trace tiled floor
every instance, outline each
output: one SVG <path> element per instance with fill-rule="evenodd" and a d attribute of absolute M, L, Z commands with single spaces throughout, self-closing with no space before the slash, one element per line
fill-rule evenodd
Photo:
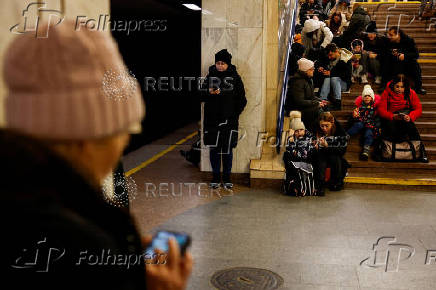
<path fill-rule="evenodd" d="M 324 198 L 316 197 L 295 198 L 284 196 L 278 191 L 256 190 L 238 186 L 232 196 L 220 197 L 216 195 L 204 197 L 195 194 L 188 196 L 186 186 L 180 196 L 146 196 L 144 186 L 146 182 L 158 184 L 162 182 L 174 183 L 205 182 L 196 168 L 182 159 L 177 149 L 133 175 L 138 187 L 138 194 L 132 205 L 132 211 L 143 234 L 161 228 L 191 233 L 193 240 L 191 250 L 195 263 L 188 289 L 200 290 L 213 289 L 209 281 L 215 271 L 240 266 L 264 268 L 275 272 L 284 278 L 283 289 L 362 289 L 366 290 L 389 289 L 436 289 L 436 197 L 435 193 L 394 191 L 347 190 L 341 192 L 329 193 Z M 376 257 L 381 265 L 388 248 L 390 254 L 387 273 L 384 266 L 371 267 L 372 263 L 368 261 L 360 265 L 363 259 Z M 376 253 L 372 250 L 378 239 L 386 236 L 375 247 Z M 406 258 L 413 251 L 413 256 Z"/>
<path fill-rule="evenodd" d="M 262 190 L 252 190 L 230 197 L 226 197 L 192 209 L 165 222 L 160 228 L 186 231 L 192 234 L 193 240 L 191 251 L 195 259 L 195 266 L 189 289 L 214 289 L 208 283 L 214 271 L 237 266 L 257 267 L 271 270 L 282 276 L 285 281 L 282 289 L 436 289 L 436 262 L 426 266 L 426 250 L 436 250 L 436 214 L 434 210 L 436 206 L 436 194 L 388 191 L 384 192 L 355 190 L 329 194 L 324 198 L 293 198 L 284 196 L 277 192 L 270 192 Z M 384 236 L 396 237 L 396 243 L 408 244 L 415 249 L 414 255 L 407 260 L 407 251 L 402 252 L 398 272 L 395 268 L 400 246 L 390 245 L 391 258 L 388 263 L 388 272 L 382 267 L 375 268 L 359 263 L 372 254 L 372 247 L 376 240 Z M 382 240 L 377 249 L 377 257 L 382 262 L 382 255 L 387 251 L 387 243 Z"/>

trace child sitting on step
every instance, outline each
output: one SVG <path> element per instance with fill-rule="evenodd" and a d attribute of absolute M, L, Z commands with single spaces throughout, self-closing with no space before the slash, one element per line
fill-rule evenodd
<path fill-rule="evenodd" d="M 369 53 L 363 50 L 363 41 L 359 39 L 355 39 L 351 45 L 353 54 L 352 59 L 352 83 L 360 82 L 364 84 L 368 83 L 367 77 L 368 75 L 368 69 Z"/>
<path fill-rule="evenodd" d="M 353 120 L 354 124 L 352 126 L 347 132 L 348 135 L 352 136 L 357 134 L 361 132 L 363 133 L 363 149 L 360 155 L 360 160 L 367 161 L 370 153 L 370 149 L 372 145 L 374 140 L 380 135 L 380 120 L 377 114 L 377 107 L 381 99 L 380 95 L 375 95 L 370 85 L 365 85 L 361 95 L 355 101 L 356 108 L 353 111 Z"/>
<path fill-rule="evenodd" d="M 290 114 L 290 129 L 285 152 L 283 158 L 286 170 L 286 177 L 284 186 L 285 194 L 290 195 L 297 196 L 314 195 L 315 191 L 312 163 L 312 155 L 315 149 L 312 134 L 306 129 L 304 124 L 301 120 L 301 112 L 297 111 L 292 111 Z"/>

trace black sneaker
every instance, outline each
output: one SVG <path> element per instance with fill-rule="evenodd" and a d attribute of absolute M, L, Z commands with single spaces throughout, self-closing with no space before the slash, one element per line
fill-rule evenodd
<path fill-rule="evenodd" d="M 220 183 L 212 182 L 210 183 L 209 184 L 209 188 L 214 189 L 218 189 L 220 187 Z"/>
<path fill-rule="evenodd" d="M 233 187 L 233 183 L 229 182 L 225 182 L 227 183 L 223 183 L 223 188 L 227 190 L 231 190 Z"/>

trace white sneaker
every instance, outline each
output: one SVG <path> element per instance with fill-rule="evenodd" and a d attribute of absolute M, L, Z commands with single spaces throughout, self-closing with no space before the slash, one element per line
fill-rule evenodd
<path fill-rule="evenodd" d="M 375 83 L 377 84 L 381 84 L 381 80 L 382 80 L 381 76 L 377 76 L 375 79 Z"/>
<path fill-rule="evenodd" d="M 362 74 L 361 79 L 362 84 L 367 84 L 368 83 L 367 76 L 368 75 L 363 75 Z"/>

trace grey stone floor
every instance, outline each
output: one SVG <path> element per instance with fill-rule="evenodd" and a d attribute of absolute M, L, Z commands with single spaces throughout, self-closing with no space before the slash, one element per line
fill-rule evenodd
<path fill-rule="evenodd" d="M 195 265 L 188 289 L 203 290 L 215 288 L 208 282 L 215 271 L 238 266 L 255 267 L 272 270 L 284 278 L 284 284 L 280 289 L 363 289 L 367 290 L 388 289 L 436 289 L 436 194 L 421 192 L 359 190 L 346 190 L 341 192 L 329 193 L 323 198 L 314 197 L 296 198 L 284 196 L 278 192 L 262 190 L 251 190 L 208 203 L 190 210 L 169 220 L 158 227 L 191 233 L 193 240 L 191 251 L 194 257 Z M 373 262 L 360 263 L 366 258 L 375 256 L 380 265 L 375 268 Z M 372 248 L 379 238 L 388 236 L 395 237 L 396 241 L 392 241 L 388 238 L 380 240 L 375 253 Z M 388 249 L 391 254 L 387 264 L 383 262 Z M 408 254 L 414 250 L 414 254 L 408 259 Z M 400 246 L 388 242 L 404 244 Z M 383 264 L 389 265 L 387 270 Z"/>

